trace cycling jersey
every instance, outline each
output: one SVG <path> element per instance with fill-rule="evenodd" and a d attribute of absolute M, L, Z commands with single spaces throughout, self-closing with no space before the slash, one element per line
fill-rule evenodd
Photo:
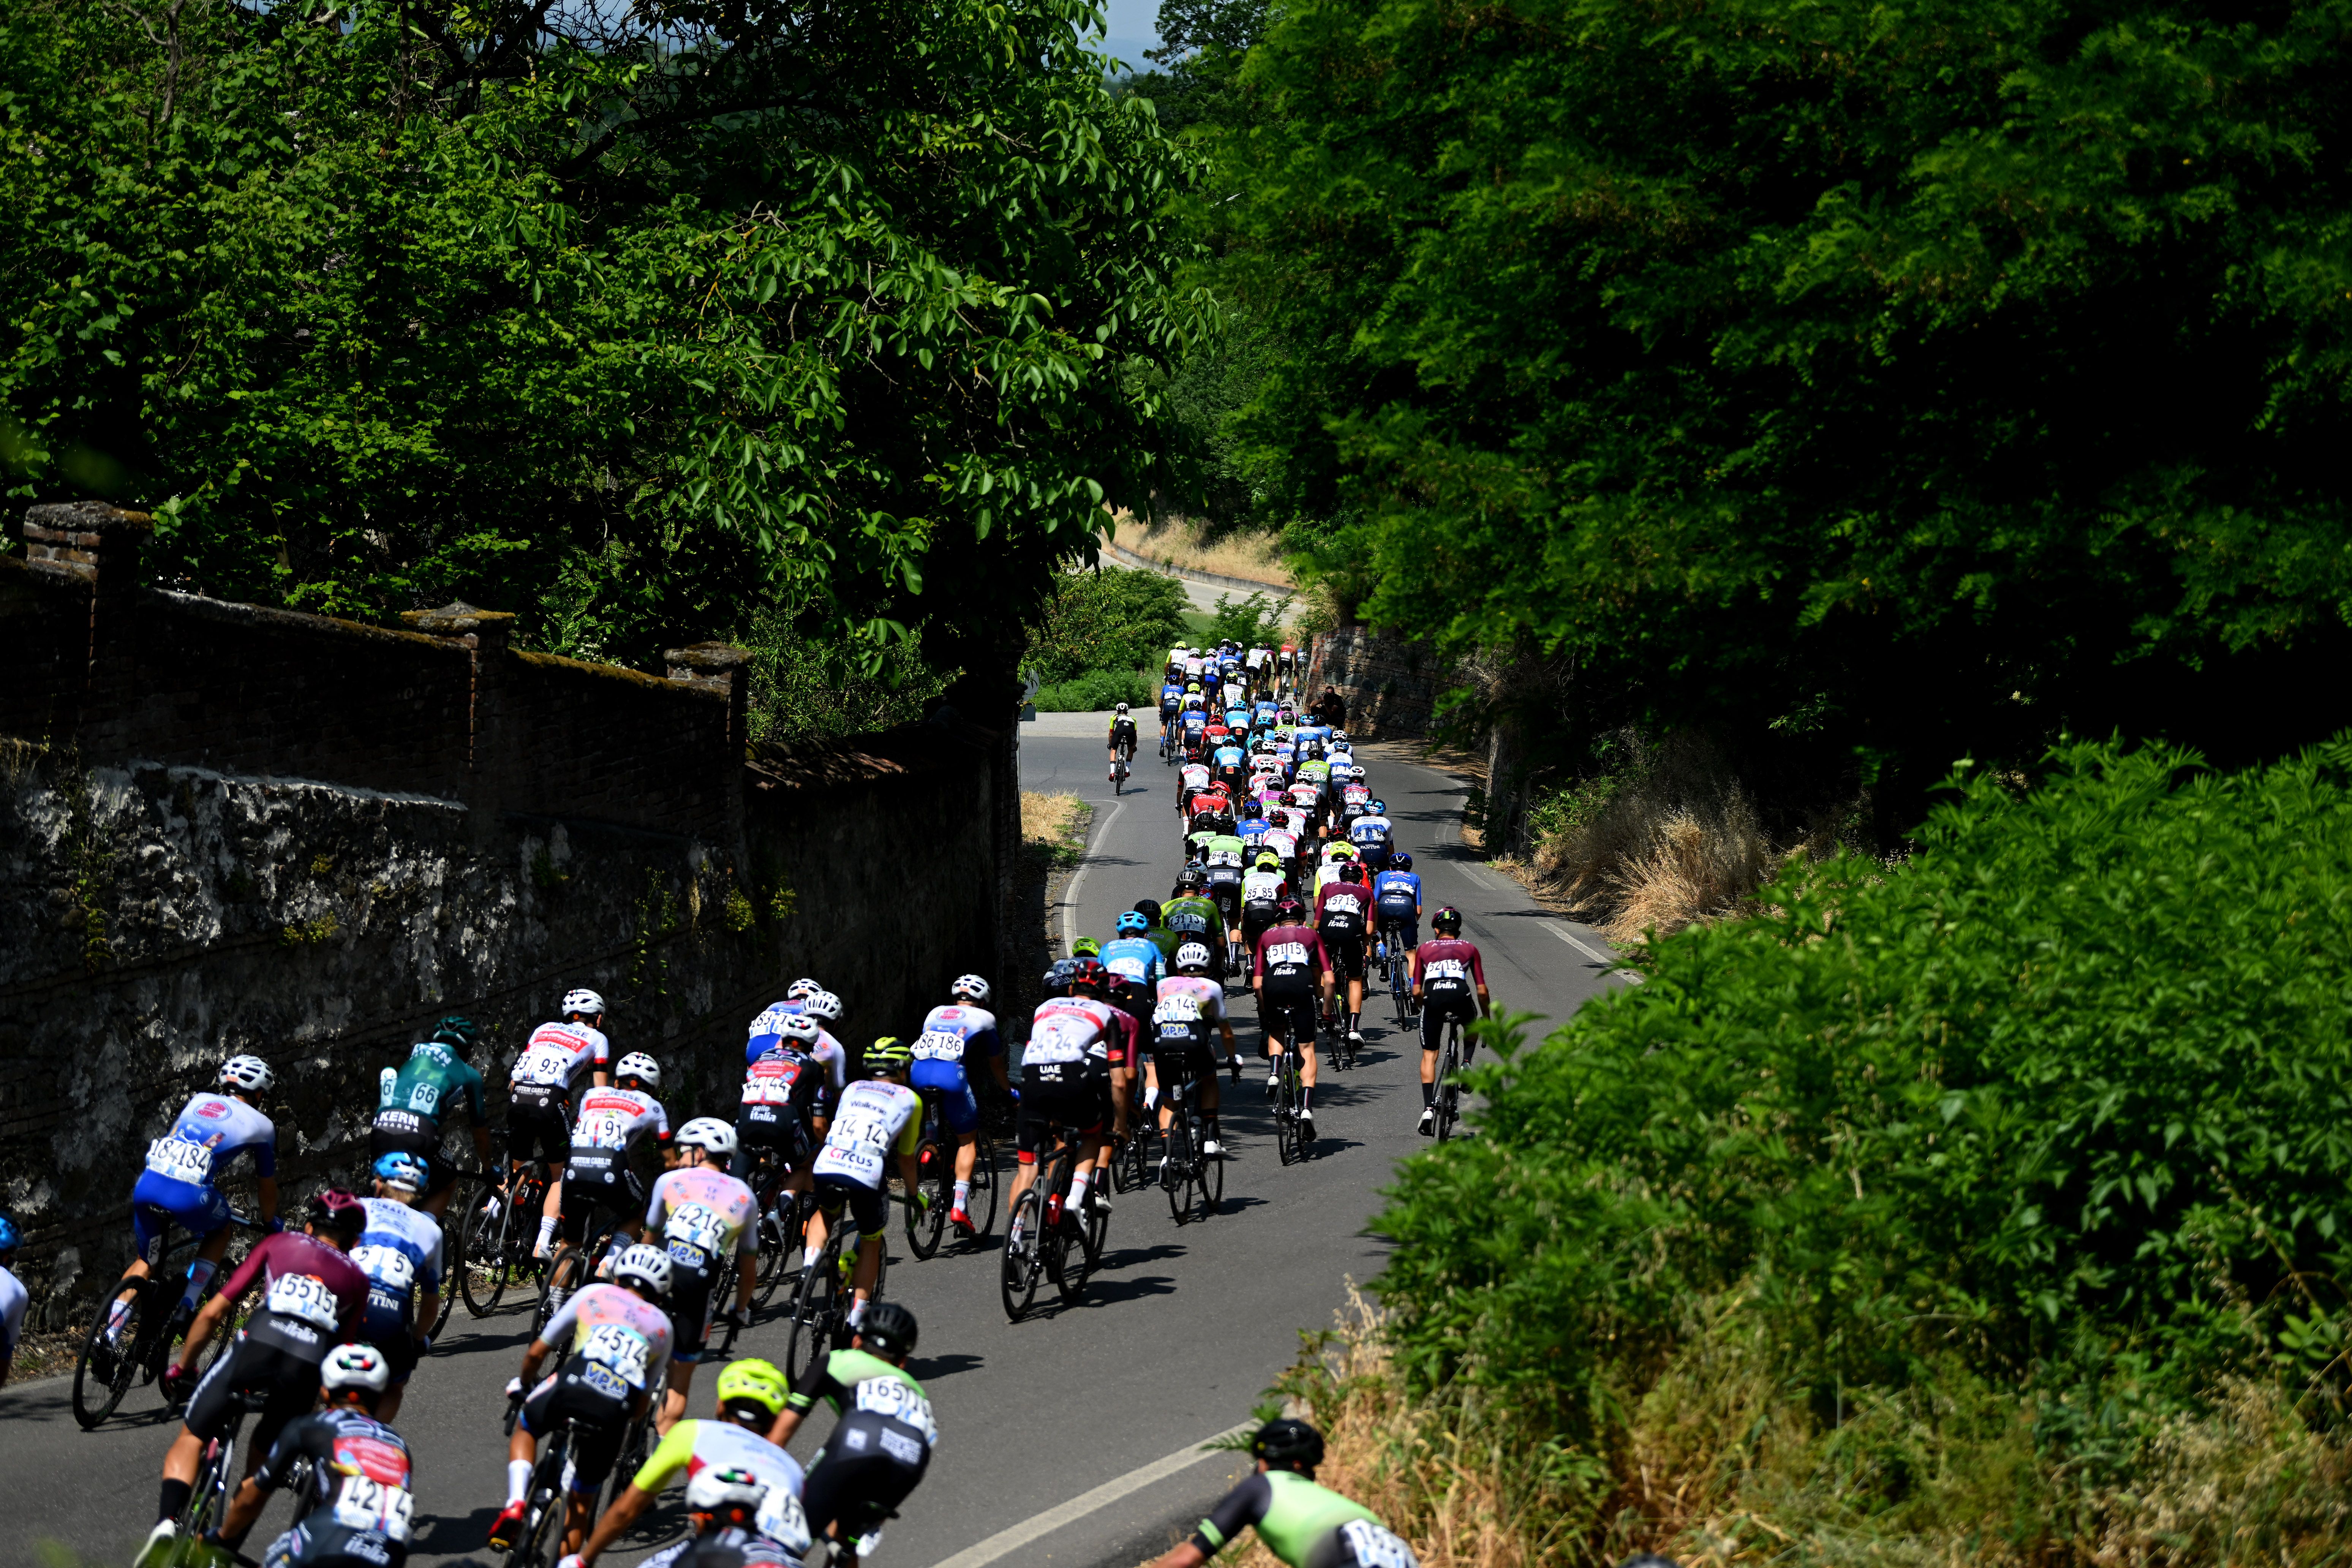
<path fill-rule="evenodd" d="M 1248 848 L 1238 836 L 1229 832 L 1211 838 L 1206 845 L 1207 865 L 1213 868 L 1223 867 L 1239 868 Z"/>
<path fill-rule="evenodd" d="M 1292 1471 L 1272 1469 L 1246 1478 L 1219 1502 L 1189 1540 L 1203 1556 L 1211 1556 L 1253 1526 L 1268 1550 L 1293 1568 L 1419 1568 L 1409 1546 L 1380 1524 L 1370 1510 Z"/>
<path fill-rule="evenodd" d="M 789 1561 L 797 1568 L 797 1555 L 812 1542 L 799 1502 L 805 1479 L 801 1465 L 782 1449 L 730 1420 L 680 1420 L 653 1450 L 630 1482 L 639 1490 L 656 1495 L 675 1480 L 688 1480 L 706 1468 L 741 1469 L 769 1489 L 754 1518 L 761 1535 L 795 1553 Z"/>
<path fill-rule="evenodd" d="M 793 1135 L 805 1136 L 824 1071 L 813 1058 L 777 1037 L 768 1037 L 777 1042 L 749 1068 L 741 1088 L 739 1138 L 783 1149 L 788 1161 L 795 1161 L 799 1151 Z"/>
<path fill-rule="evenodd" d="M 1160 952 L 1163 973 L 1172 965 L 1173 957 L 1182 940 L 1180 935 L 1166 926 L 1163 914 L 1162 923 L 1148 930 L 1143 935 Z"/>
<path fill-rule="evenodd" d="M 1108 743 L 1115 746 L 1123 744 L 1130 750 L 1135 746 L 1137 738 L 1136 726 L 1131 717 L 1113 718 L 1108 726 Z"/>
<path fill-rule="evenodd" d="M 1034 1068 L 1045 1081 L 1065 1083 L 1099 1077 L 1102 1068 L 1127 1066 L 1135 1021 L 1105 1001 L 1086 997 L 1055 997 L 1044 1002 L 1034 1015 L 1031 1037 L 1022 1054 L 1025 1078 Z"/>
<path fill-rule="evenodd" d="M 610 1070 L 610 1041 L 602 1031 L 579 1022 L 549 1022 L 536 1028 L 510 1069 L 510 1094 L 519 1100 L 523 1088 L 542 1091 L 533 1097 L 541 1105 L 568 1095 L 582 1075 L 592 1070 Z"/>
<path fill-rule="evenodd" d="M 484 1113 L 484 1083 L 479 1072 L 458 1058 L 449 1046 L 436 1041 L 414 1044 L 409 1058 L 395 1072 L 388 1068 L 380 1084 L 379 1123 L 385 1110 L 399 1110 L 422 1120 L 429 1130 L 436 1131 L 450 1106 L 462 1098 L 470 1117 L 478 1125 Z"/>
<path fill-rule="evenodd" d="M 395 1431 L 362 1409 L 342 1405 L 290 1421 L 251 1478 L 265 1496 L 287 1485 L 308 1459 L 307 1478 L 293 1501 L 298 1521 L 261 1554 L 264 1568 L 280 1564 L 369 1563 L 391 1565 L 404 1561 L 414 1523 L 413 1459 L 406 1443 Z"/>
<path fill-rule="evenodd" d="M 1172 1051 L 1208 1050 L 1212 1026 L 1228 1023 L 1223 986 L 1217 981 L 1200 976 L 1175 975 L 1160 982 L 1153 1011 L 1153 1050 L 1156 1058 Z"/>
<path fill-rule="evenodd" d="M 757 1061 L 782 1040 L 779 1029 L 782 1018 L 802 1015 L 802 1004 L 795 1002 L 776 1003 L 751 1022 L 746 1047 L 747 1066 Z M 846 1083 L 846 1052 L 838 1040 L 820 1026 L 818 1038 L 807 1053 L 823 1068 L 833 1095 L 837 1097 Z"/>
<path fill-rule="evenodd" d="M 258 1282 L 266 1286 L 261 1305 L 247 1321 L 243 1337 L 251 1342 L 273 1347 L 316 1366 L 331 1345 L 343 1342 L 357 1325 L 371 1291 L 371 1280 L 351 1256 L 331 1244 L 299 1232 L 286 1231 L 265 1237 L 221 1287 L 221 1297 L 234 1304 Z"/>
<path fill-rule="evenodd" d="M 1124 994 L 1149 996 L 1168 965 L 1158 945 L 1144 935 L 1119 938 L 1104 946 L 1100 958 Z"/>
<path fill-rule="evenodd" d="M 1251 871 L 1243 879 L 1243 897 L 1245 904 L 1272 904 L 1278 900 L 1287 887 L 1286 879 L 1277 871 Z"/>
<path fill-rule="evenodd" d="M 0 1367 L 4 1367 L 12 1358 L 21 1338 L 23 1321 L 28 1306 L 28 1293 L 20 1280 L 7 1268 L 0 1267 Z"/>
<path fill-rule="evenodd" d="M 1226 744 L 1216 748 L 1213 754 L 1212 762 L 1213 768 L 1220 770 L 1240 770 L 1245 767 L 1247 763 L 1246 754 L 1237 745 Z"/>
<path fill-rule="evenodd" d="M 959 1003 L 934 1007 L 926 1016 L 912 1047 L 915 1058 L 909 1080 L 916 1089 L 935 1091 L 949 1130 L 958 1135 L 975 1130 L 979 1121 L 979 1104 L 971 1086 L 970 1064 L 1002 1055 L 1003 1046 L 992 1011 Z"/>
<path fill-rule="evenodd" d="M 1320 933 L 1314 927 L 1294 924 L 1272 927 L 1260 937 L 1254 954 L 1254 978 L 1261 982 L 1268 994 L 1303 994 L 1319 984 L 1323 973 L 1332 967 Z"/>
<path fill-rule="evenodd" d="M 1391 837 L 1392 829 L 1389 817 L 1369 815 L 1357 816 L 1349 826 L 1349 838 L 1360 847 L 1383 844 Z"/>
<path fill-rule="evenodd" d="M 438 1290 L 444 1265 L 442 1228 L 433 1216 L 395 1200 L 372 1197 L 361 1200 L 368 1216 L 361 1237 L 350 1256 L 368 1278 L 369 1288 L 360 1335 L 377 1346 L 391 1363 L 394 1384 L 406 1382 L 417 1360 L 414 1336 L 417 1290 Z"/>
<path fill-rule="evenodd" d="M 1179 771 L 1179 798 L 1188 799 L 1207 790 L 1211 778 L 1211 770 L 1207 765 L 1196 763 L 1184 764 Z"/>
<path fill-rule="evenodd" d="M 1485 984 L 1481 955 L 1475 945 L 1457 938 L 1434 937 L 1417 948 L 1417 969 L 1423 994 L 1431 998 L 1467 998 Z"/>
<path fill-rule="evenodd" d="M 1172 714 L 1181 704 L 1184 695 L 1181 687 L 1171 682 L 1162 686 L 1159 699 L 1159 707 L 1163 716 Z"/>
<path fill-rule="evenodd" d="M 1270 827 L 1263 837 L 1262 847 L 1274 852 L 1286 861 L 1294 859 L 1297 854 L 1298 837 L 1305 828 L 1303 820 L 1283 826 Z"/>
<path fill-rule="evenodd" d="M 1373 879 L 1372 889 L 1377 918 L 1383 925 L 1393 924 L 1402 928 L 1406 945 L 1412 945 L 1417 938 L 1418 912 L 1422 899 L 1421 880 L 1417 873 L 1384 869 Z"/>
<path fill-rule="evenodd" d="M 229 1208 L 216 1184 L 223 1171 L 240 1155 L 250 1155 L 257 1177 L 275 1176 L 275 1125 L 255 1108 L 227 1095 L 206 1092 L 192 1096 L 164 1136 L 148 1145 L 144 1170 L 132 1193 L 134 1235 L 141 1255 L 157 1263 L 149 1254 L 162 1247 L 165 1223 L 176 1224 L 200 1237 L 209 1237 L 229 1223 Z"/>
<path fill-rule="evenodd" d="M 1207 943 L 1213 932 L 1218 929 L 1221 914 L 1213 901 L 1202 895 L 1190 894 L 1173 900 L 1163 908 L 1162 921 L 1181 941 L 1198 941 Z"/>
<path fill-rule="evenodd" d="M 587 1376 L 590 1385 L 617 1396 L 648 1388 L 654 1369 L 668 1360 L 673 1342 L 672 1325 L 663 1310 L 620 1285 L 601 1282 L 589 1285 L 568 1299 L 536 1336 L 541 1341 L 604 1371 L 605 1377 Z"/>
<path fill-rule="evenodd" d="M 581 1099 L 579 1115 L 573 1130 L 572 1145 L 575 1152 L 584 1150 L 625 1153 L 649 1131 L 660 1142 L 667 1142 L 670 1131 L 664 1106 L 641 1090 L 609 1086 L 590 1089 Z"/>
<path fill-rule="evenodd" d="M 880 1079 L 860 1079 L 845 1089 L 824 1144 L 811 1170 L 818 1179 L 853 1183 L 879 1194 L 887 1180 L 886 1152 L 911 1155 L 919 1144 L 919 1098 L 911 1088 Z"/>
<path fill-rule="evenodd" d="M 1263 816 L 1254 816 L 1237 822 L 1234 833 L 1246 849 L 1254 850 L 1263 844 L 1265 836 L 1271 825 Z"/>
<path fill-rule="evenodd" d="M 1348 942 L 1360 943 L 1367 930 L 1370 918 L 1370 890 L 1359 882 L 1336 880 L 1321 888 L 1317 897 L 1316 923 L 1327 938 L 1327 946 Z"/>
<path fill-rule="evenodd" d="M 648 1236 L 658 1231 L 674 1263 L 688 1269 L 710 1271 L 730 1252 L 746 1258 L 757 1254 L 757 1235 L 751 1224 L 757 1205 L 751 1189 L 742 1181 L 711 1165 L 677 1167 L 665 1173 L 653 1185 L 644 1220 Z"/>

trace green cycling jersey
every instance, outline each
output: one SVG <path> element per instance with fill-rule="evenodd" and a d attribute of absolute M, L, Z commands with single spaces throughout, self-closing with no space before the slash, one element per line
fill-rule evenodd
<path fill-rule="evenodd" d="M 1248 1478 L 1220 1501 L 1196 1531 L 1191 1542 L 1208 1557 L 1254 1526 L 1269 1551 L 1291 1568 L 1304 1568 L 1312 1561 L 1329 1560 L 1318 1549 L 1351 1525 L 1369 1530 L 1382 1545 L 1410 1552 L 1386 1531 L 1369 1510 L 1301 1475 L 1284 1469 L 1270 1469 Z"/>
<path fill-rule="evenodd" d="M 1163 910 L 1163 921 L 1179 941 L 1205 939 L 1208 934 L 1221 929 L 1222 914 L 1215 903 L 1205 896 L 1189 895 L 1171 901 Z"/>
<path fill-rule="evenodd" d="M 408 1059 L 395 1073 L 388 1069 L 380 1088 L 379 1110 L 404 1109 L 438 1123 L 446 1116 L 451 1102 L 461 1096 L 476 1126 L 484 1121 L 484 1080 L 477 1070 L 457 1058 L 449 1047 L 436 1041 L 415 1044 Z"/>

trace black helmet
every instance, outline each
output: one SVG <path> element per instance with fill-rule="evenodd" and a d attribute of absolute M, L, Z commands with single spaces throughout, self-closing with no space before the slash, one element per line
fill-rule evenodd
<path fill-rule="evenodd" d="M 1276 902 L 1277 919 L 1286 924 L 1297 924 L 1303 921 L 1306 911 L 1304 903 L 1294 895 L 1286 894 Z"/>
<path fill-rule="evenodd" d="M 1188 890 L 1197 890 L 1205 885 L 1205 872 L 1202 868 L 1195 866 L 1188 866 L 1180 876 L 1180 886 Z"/>
<path fill-rule="evenodd" d="M 1135 911 L 1143 914 L 1153 927 L 1160 923 L 1162 908 L 1159 900 L 1147 898 L 1137 900 L 1133 907 Z"/>
<path fill-rule="evenodd" d="M 1066 958 L 1055 962 L 1043 976 L 1044 994 L 1049 997 L 1067 996 L 1075 967 L 1074 961 Z"/>
<path fill-rule="evenodd" d="M 1293 1468 L 1310 1470 L 1320 1463 L 1325 1454 L 1324 1440 L 1314 1426 L 1299 1419 L 1283 1417 L 1265 1424 L 1254 1434 L 1249 1447 L 1252 1456 L 1277 1468 Z"/>
<path fill-rule="evenodd" d="M 461 1059 L 468 1058 L 479 1036 L 479 1026 L 471 1020 L 462 1016 L 453 1014 L 443 1017 L 439 1022 L 431 1041 L 451 1047 Z"/>
<path fill-rule="evenodd" d="M 1463 916 L 1458 909 L 1449 905 L 1440 909 L 1432 917 L 1432 929 L 1433 932 L 1450 936 L 1457 936 L 1462 929 Z"/>
<path fill-rule="evenodd" d="M 863 1321 L 856 1331 L 863 1338 L 868 1348 L 887 1358 L 902 1360 L 912 1353 L 918 1340 L 918 1327 L 915 1316 L 909 1309 L 896 1301 L 884 1300 L 872 1303 Z"/>

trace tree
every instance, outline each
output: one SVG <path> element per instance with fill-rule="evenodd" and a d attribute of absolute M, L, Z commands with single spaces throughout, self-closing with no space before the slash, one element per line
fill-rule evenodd
<path fill-rule="evenodd" d="M 1090 670 L 1158 670 L 1168 651 L 1186 639 L 1186 597 L 1181 582 L 1153 573 L 1106 567 L 1095 571 L 1066 574 L 1055 579 L 1029 640 L 1029 668 L 1045 683 L 1059 683 Z"/>
<path fill-rule="evenodd" d="M 814 624 L 923 630 L 937 668 L 1010 671 L 1021 608 L 1045 591 L 1055 561 L 1090 550 L 1106 499 L 1141 492 L 1154 409 L 1126 366 L 1179 342 L 1189 312 L 1168 284 L 1178 245 L 1163 209 L 1183 161 L 1142 105 L 1112 100 L 1078 37 L 1094 15 L 1080 0 L 961 0 L 912 10 L 871 0 L 773 3 L 364 0 L 330 9 L 201 0 L 116 8 L 37 0 L 0 19 L 8 225 L 0 247 L 0 393 L 19 499 L 94 489 L 157 512 L 160 569 L 226 595 L 369 615 L 455 595 L 541 612 L 534 633 L 593 614 L 598 647 L 631 658 L 683 632 L 740 626 L 755 603 L 799 605 Z"/>
<path fill-rule="evenodd" d="M 2029 763 L 2056 731 L 2172 733 L 2224 760 L 2275 751 L 2343 723 L 2352 555 L 2345 465 L 2352 286 L 2340 90 L 2352 47 L 2333 5 L 1942 4 L 1900 11 L 1764 3 L 1666 14 L 1618 0 L 1514 0 L 1479 8 L 1423 0 L 1300 0 L 1279 10 L 1238 79 L 1248 107 L 1218 134 L 1197 207 L 1228 289 L 1286 343 L 1241 421 L 1272 510 L 1348 521 L 1347 556 L 1372 566 L 1365 617 L 1442 640 L 1559 660 L 1586 733 L 1631 720 L 1704 723 L 1862 763 L 1906 802 L 1966 752 Z"/>

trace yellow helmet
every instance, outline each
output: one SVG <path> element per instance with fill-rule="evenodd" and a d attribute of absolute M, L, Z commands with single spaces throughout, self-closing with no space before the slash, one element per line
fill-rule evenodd
<path fill-rule="evenodd" d="M 716 1386 L 716 1396 L 722 1406 L 737 1399 L 755 1403 L 772 1415 L 782 1411 L 790 1387 L 781 1370 L 766 1360 L 753 1358 L 732 1361 L 719 1373 Z"/>

